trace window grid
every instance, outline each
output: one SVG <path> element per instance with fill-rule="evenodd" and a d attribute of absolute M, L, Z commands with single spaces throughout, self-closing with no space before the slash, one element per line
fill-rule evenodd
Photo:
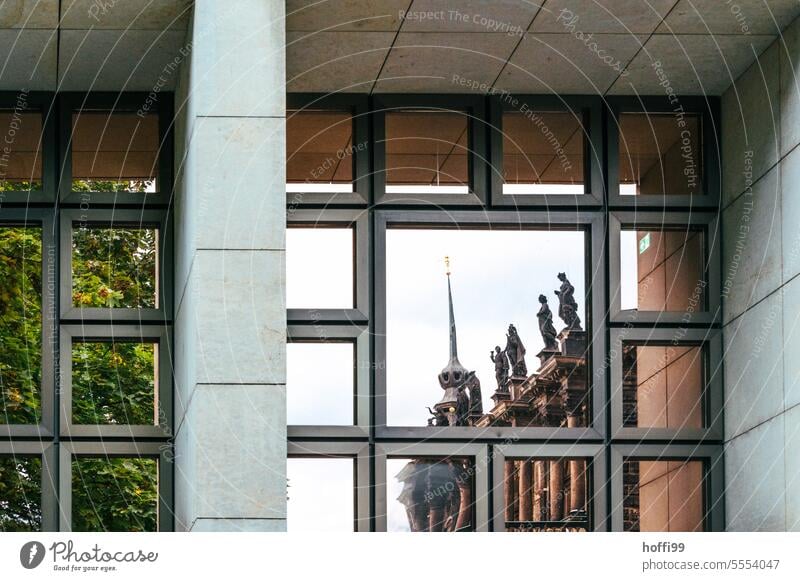
<path fill-rule="evenodd" d="M 42 531 L 71 531 L 72 459 L 78 457 L 107 458 L 153 458 L 158 463 L 157 494 L 158 530 L 173 531 L 172 438 L 172 367 L 171 363 L 172 237 L 168 210 L 172 189 L 171 93 L 164 93 L 159 101 L 158 193 L 137 193 L 71 192 L 70 143 L 73 111 L 82 110 L 135 112 L 145 102 L 146 94 L 27 93 L 27 110 L 41 110 L 44 122 L 41 139 L 42 163 L 42 189 L 35 192 L 3 192 L 0 208 L 0 226 L 29 225 L 42 229 L 42 312 L 41 421 L 39 425 L 0 425 L 0 457 L 31 456 L 42 457 Z M 158 352 L 156 411 L 159 426 L 71 425 L 71 348 L 72 338 L 98 340 L 121 338 L 156 343 Z M 72 304 L 72 230 L 77 223 L 106 227 L 157 228 L 155 282 L 159 304 L 156 309 L 116 308 L 75 309 Z M 6 93 L 0 97 L 0 108 L 14 108 L 20 96 Z"/>
<path fill-rule="evenodd" d="M 476 498 L 479 530 L 504 531 L 503 458 L 587 458 L 590 468 L 587 492 L 592 530 L 622 530 L 622 488 L 621 484 L 622 454 L 637 456 L 640 449 L 650 458 L 704 459 L 706 495 L 706 530 L 723 530 L 721 478 L 721 358 L 717 312 L 719 269 L 717 211 L 719 195 L 717 124 L 718 99 L 679 99 L 685 111 L 703 115 L 704 196 L 621 196 L 613 181 L 618 177 L 616 116 L 621 112 L 676 112 L 674 105 L 660 98 L 602 100 L 595 97 L 440 97 L 385 95 L 368 100 L 353 100 L 349 105 L 353 113 L 370 117 L 371 127 L 355 125 L 354 142 L 364 143 L 371 154 L 368 174 L 357 168 L 356 180 L 370 178 L 363 204 L 333 195 L 321 205 L 287 196 L 289 228 L 294 224 L 337 224 L 343 211 L 355 213 L 369 236 L 358 240 L 356 251 L 356 286 L 365 285 L 370 307 L 358 321 L 344 320 L 347 313 L 311 309 L 288 311 L 292 334 L 333 321 L 359 329 L 369 326 L 369 424 L 360 436 L 347 427 L 289 426 L 290 456 L 300 455 L 294 445 L 312 439 L 328 454 L 343 453 L 357 441 L 367 452 L 355 461 L 369 484 L 368 525 L 364 524 L 362 507 L 359 530 L 386 531 L 386 457 L 438 456 L 469 457 L 477 464 L 487 462 L 476 478 L 476 487 L 485 491 L 486 498 Z M 387 228 L 399 224 L 408 227 L 478 226 L 484 228 L 582 228 L 587 234 L 586 281 L 591 290 L 585 300 L 591 346 L 589 356 L 592 417 L 588 428 L 472 428 L 405 426 L 386 426 L 385 357 L 385 237 Z M 701 226 L 705 233 L 708 312 L 694 313 L 687 324 L 679 314 L 636 313 L 634 317 L 619 315 L 619 230 L 625 216 L 636 209 L 651 211 L 657 224 Z M 470 111 L 472 132 L 470 169 L 481 167 L 477 184 L 471 172 L 471 194 L 412 195 L 410 200 L 384 192 L 383 112 L 406 107 L 420 107 Z M 702 431 L 646 430 L 622 427 L 621 334 L 636 338 L 668 338 L 704 343 L 706 427 Z M 587 133 L 584 160 L 586 192 L 583 196 L 502 194 L 502 113 L 523 106 L 532 110 L 572 112 L 581 116 Z M 321 99 L 309 95 L 288 95 L 289 108 L 319 107 Z M 347 98 L 339 95 L 335 108 L 348 107 Z M 353 334 L 334 332 L 330 337 L 345 338 Z"/>

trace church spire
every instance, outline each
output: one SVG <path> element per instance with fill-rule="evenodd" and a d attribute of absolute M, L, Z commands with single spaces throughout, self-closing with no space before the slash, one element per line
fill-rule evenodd
<path fill-rule="evenodd" d="M 450 361 L 458 361 L 457 348 L 457 337 L 453 303 L 450 276 L 451 274 L 449 256 L 445 256 L 445 260 L 448 290 L 449 316 L 449 327 L 450 349 Z"/>
<path fill-rule="evenodd" d="M 462 392 L 468 378 L 468 370 L 459 362 L 457 352 L 457 342 L 451 283 L 451 274 L 449 257 L 445 257 L 446 270 L 448 287 L 449 327 L 450 355 L 448 363 L 442 370 L 438 377 L 440 385 L 444 392 L 442 399 L 434 407 L 437 414 L 445 418 L 450 426 L 459 425 L 469 408 L 468 397 Z M 461 403 L 460 398 L 468 400 Z"/>

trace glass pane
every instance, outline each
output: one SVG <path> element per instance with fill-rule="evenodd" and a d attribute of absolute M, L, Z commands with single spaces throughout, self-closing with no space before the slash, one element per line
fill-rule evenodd
<path fill-rule="evenodd" d="M 311 309 L 334 308 L 354 308 L 354 232 L 352 228 L 313 228 L 291 227 L 287 229 L 286 252 L 286 268 L 287 308 L 307 308 Z"/>
<path fill-rule="evenodd" d="M 529 110 L 525 112 L 504 112 L 502 121 L 503 135 L 503 194 L 566 194 L 579 195 L 584 193 L 584 174 L 583 157 L 584 133 L 580 117 L 568 112 L 536 112 Z"/>
<path fill-rule="evenodd" d="M 42 116 L 40 112 L 25 112 L 21 111 L 27 106 L 23 101 L 18 103 L 18 109 L 0 109 L 0 130 L 3 136 L 3 146 L 0 155 L 0 192 L 39 190 L 42 186 L 42 159 L 41 142 L 43 127 Z"/>
<path fill-rule="evenodd" d="M 74 424 L 111 424 L 154 425 L 158 424 L 157 397 L 157 344 L 141 342 L 74 342 L 72 348 L 72 387 L 73 393 L 72 416 Z"/>
<path fill-rule="evenodd" d="M 156 532 L 158 523 L 158 461 L 153 458 L 120 457 L 102 458 L 77 457 L 72 460 L 72 530 L 78 532 Z"/>
<path fill-rule="evenodd" d="M 474 467 L 471 459 L 451 457 L 447 458 L 392 458 L 387 460 L 387 531 L 392 532 L 454 532 L 474 530 Z"/>
<path fill-rule="evenodd" d="M 386 269 L 387 275 L 387 395 L 389 425 L 550 426 L 585 425 L 587 415 L 585 283 L 585 249 L 583 232 L 388 229 L 387 233 Z M 448 282 L 451 286 L 456 329 L 457 365 L 451 363 Z M 445 276 L 444 257 L 448 256 L 452 275 Z M 567 381 L 555 381 L 556 374 L 563 374 Z M 555 291 L 563 292 L 563 308 Z"/>
<path fill-rule="evenodd" d="M 7 456 L 0 456 L 0 532 L 11 532 L 40 531 L 42 524 L 41 504 L 42 494 L 41 486 L 42 478 L 42 466 L 41 459 L 37 457 Z"/>
<path fill-rule="evenodd" d="M 620 194 L 625 195 L 703 195 L 702 177 L 701 116 L 696 114 L 685 114 L 677 115 L 667 114 L 623 113 L 620 117 L 619 167 L 620 175 Z"/>
<path fill-rule="evenodd" d="M 621 279 L 621 308 L 648 311 L 687 312 L 705 311 L 706 281 L 704 275 L 704 252 L 703 233 L 698 230 L 653 230 L 622 230 L 620 239 Z"/>
<path fill-rule="evenodd" d="M 156 191 L 158 171 L 158 152 L 160 143 L 158 125 L 158 116 L 154 114 L 139 115 L 134 112 L 86 111 L 73 114 L 73 131 L 71 141 L 72 163 L 72 191 L 130 192 L 141 193 Z"/>
<path fill-rule="evenodd" d="M 79 307 L 148 308 L 158 308 L 156 275 L 157 263 L 158 234 L 156 229 L 138 228 L 85 227 L 73 230 L 72 269 L 73 305 Z"/>
<path fill-rule="evenodd" d="M 42 315 L 42 247 L 41 228 L 19 227 L 0 227 L 0 404 L 2 408 L 0 424 L 38 424 L 41 419 L 41 391 Z"/>
<path fill-rule="evenodd" d="M 353 343 L 301 343 L 293 342 L 287 344 L 287 377 L 288 423 L 292 425 L 352 425 L 354 421 L 354 358 L 355 352 Z"/>
<path fill-rule="evenodd" d="M 287 192 L 352 192 L 354 153 L 359 149 L 352 143 L 353 129 L 352 115 L 346 112 L 328 111 L 288 111 L 287 120 Z"/>
<path fill-rule="evenodd" d="M 704 470 L 702 461 L 666 460 L 661 461 L 639 460 L 625 460 L 623 464 L 623 477 L 624 495 L 623 506 L 625 531 L 658 532 L 692 532 L 704 530 L 704 512 L 703 489 Z"/>
<path fill-rule="evenodd" d="M 588 483 L 587 460 L 580 458 L 529 458 L 506 460 L 504 467 L 504 497 L 506 530 L 513 532 L 589 531 L 589 503 L 587 499 Z"/>
<path fill-rule="evenodd" d="M 702 404 L 703 382 L 703 365 L 702 348 L 698 346 L 668 345 L 663 346 L 623 344 L 623 397 L 624 423 L 625 427 L 670 428 L 703 428 L 703 408 Z"/>
<path fill-rule="evenodd" d="M 354 460 L 350 458 L 289 458 L 287 463 L 288 491 L 287 507 L 288 513 L 287 526 L 289 532 L 354 532 Z"/>
<path fill-rule="evenodd" d="M 419 109 L 387 112 L 385 116 L 386 193 L 414 193 L 418 194 L 439 193 L 469 193 L 468 118 L 466 113 Z"/>

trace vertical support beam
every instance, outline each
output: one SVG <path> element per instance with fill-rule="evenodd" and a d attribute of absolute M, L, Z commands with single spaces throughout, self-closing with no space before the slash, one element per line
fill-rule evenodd
<path fill-rule="evenodd" d="M 533 513 L 531 483 L 532 485 L 532 462 L 526 459 L 521 461 L 520 469 L 519 488 L 519 521 L 528 521 L 532 520 Z"/>
<path fill-rule="evenodd" d="M 549 502 L 549 520 L 557 521 L 563 518 L 563 460 L 550 460 L 550 467 Z"/>
<path fill-rule="evenodd" d="M 285 256 L 285 3 L 242 0 L 235 7 L 211 0 L 195 0 L 187 44 L 191 50 L 183 65 L 176 95 L 176 189 L 175 194 L 176 258 L 175 297 L 176 459 L 175 474 L 177 531 L 278 531 L 286 529 Z"/>

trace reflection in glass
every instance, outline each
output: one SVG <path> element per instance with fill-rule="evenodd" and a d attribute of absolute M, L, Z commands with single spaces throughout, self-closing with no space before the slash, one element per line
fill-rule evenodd
<path fill-rule="evenodd" d="M 354 528 L 354 460 L 350 458 L 298 458 L 290 457 L 287 461 L 288 493 L 287 509 L 288 513 L 287 525 L 289 532 L 352 532 Z"/>
<path fill-rule="evenodd" d="M 389 425 L 474 426 L 585 426 L 589 412 L 586 374 L 585 255 L 584 232 L 388 229 L 386 242 L 387 312 L 387 412 Z M 449 257 L 450 276 L 445 276 L 444 256 Z"/>
<path fill-rule="evenodd" d="M 158 461 L 153 458 L 115 457 L 104 458 L 78 457 L 72 460 L 72 530 L 78 532 L 154 532 L 158 530 Z"/>
<path fill-rule="evenodd" d="M 702 401 L 703 385 L 703 367 L 702 348 L 698 346 L 676 345 L 638 345 L 625 343 L 623 347 L 623 406 L 625 427 L 661 428 L 694 428 L 699 429 L 703 427 Z"/>
<path fill-rule="evenodd" d="M 72 345 L 72 416 L 74 424 L 109 424 L 154 425 L 158 424 L 157 385 L 157 343 L 111 341 L 103 342 L 76 342 Z"/>
<path fill-rule="evenodd" d="M 347 112 L 303 110 L 305 111 L 289 111 L 287 117 L 287 192 L 353 192 L 353 154 L 359 150 L 352 143 L 353 129 L 352 116 Z"/>
<path fill-rule="evenodd" d="M 36 424 L 40 422 L 41 406 L 42 308 L 42 240 L 40 227 L 0 227 L 0 407 L 0 424 Z"/>
<path fill-rule="evenodd" d="M 0 456 L 0 532 L 15 532 L 40 531 L 42 524 L 41 502 L 42 498 L 42 463 L 40 457 L 8 456 Z"/>
<path fill-rule="evenodd" d="M 0 192 L 40 190 L 42 186 L 42 158 L 41 143 L 43 127 L 41 112 L 23 112 L 19 110 L 0 110 L 0 131 L 4 137 L 0 161 Z"/>
<path fill-rule="evenodd" d="M 158 156 L 160 144 L 157 115 L 151 114 L 140 116 L 134 112 L 85 111 L 74 114 L 71 141 L 72 165 L 72 191 L 128 192 L 143 193 L 156 192 L 158 171 Z"/>
<path fill-rule="evenodd" d="M 506 531 L 518 532 L 567 531 L 589 531 L 589 504 L 587 500 L 588 481 L 587 460 L 580 458 L 526 458 L 526 459 L 507 459 L 504 466 L 504 498 Z"/>
<path fill-rule="evenodd" d="M 626 459 L 623 463 L 623 494 L 624 531 L 659 532 L 695 532 L 704 530 L 703 460 L 663 460 L 659 461 Z"/>
<path fill-rule="evenodd" d="M 687 312 L 700 312 L 705 310 L 706 284 L 704 273 L 704 247 L 702 231 L 683 228 L 672 230 L 622 230 L 620 236 L 621 284 L 621 308 L 648 311 Z"/>
<path fill-rule="evenodd" d="M 286 268 L 287 308 L 305 308 L 312 309 L 335 308 L 354 308 L 354 232 L 352 228 L 306 227 L 289 227 L 286 234 Z"/>
<path fill-rule="evenodd" d="M 158 233 L 156 229 L 132 228 L 90 227 L 75 228 L 72 237 L 72 281 L 73 303 L 76 307 L 147 308 L 158 308 L 157 285 L 157 261 Z"/>
<path fill-rule="evenodd" d="M 292 425 L 353 425 L 354 419 L 354 343 L 312 343 L 290 342 L 287 346 L 287 377 L 288 423 Z"/>
<path fill-rule="evenodd" d="M 536 112 L 529 110 L 525 112 L 504 112 L 503 117 L 503 194 L 566 194 L 579 195 L 584 193 L 584 177 L 583 154 L 584 134 L 580 118 L 575 113 L 561 112 Z"/>
<path fill-rule="evenodd" d="M 458 532 L 474 530 L 474 482 L 475 470 L 472 460 L 465 458 L 450 457 L 446 458 L 392 458 L 387 460 L 387 486 L 388 498 L 387 531 L 392 532 Z"/>
<path fill-rule="evenodd" d="M 697 114 L 686 114 L 622 113 L 619 120 L 619 154 L 620 194 L 627 195 L 703 195 L 702 176 L 701 116 Z"/>
<path fill-rule="evenodd" d="M 419 109 L 386 112 L 385 118 L 386 193 L 447 194 L 469 192 L 468 129 L 468 118 L 465 113 L 450 111 Z"/>

